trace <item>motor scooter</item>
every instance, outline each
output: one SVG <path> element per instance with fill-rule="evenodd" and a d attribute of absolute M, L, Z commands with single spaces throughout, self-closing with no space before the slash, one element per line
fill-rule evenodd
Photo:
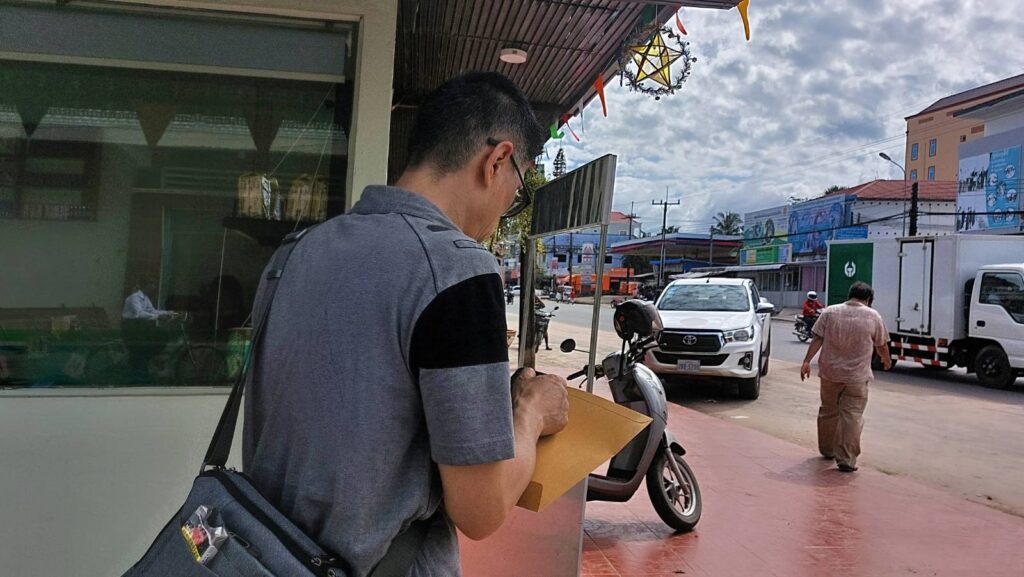
<path fill-rule="evenodd" d="M 535 352 L 540 350 L 541 341 L 546 341 L 547 333 L 550 322 L 554 316 L 554 312 L 560 308 L 556 305 L 550 312 L 541 308 L 535 309 L 534 321 L 535 337 L 534 341 L 535 345 Z"/>
<path fill-rule="evenodd" d="M 662 328 L 660 317 L 653 304 L 629 299 L 616 308 L 614 320 L 615 330 L 623 342 L 621 351 L 607 356 L 594 370 L 595 378 L 607 377 L 614 402 L 653 418 L 651 424 L 612 458 L 605 474 L 591 474 L 588 479 L 587 501 L 625 502 L 629 500 L 644 481 L 651 501 L 660 518 L 669 526 L 679 531 L 690 531 L 697 525 L 702 513 L 701 494 L 695 475 L 684 459 L 686 452 L 682 445 L 667 428 L 667 402 L 663 386 L 658 376 L 642 363 L 646 350 L 657 346 L 657 338 Z M 573 338 L 561 342 L 560 350 L 567 353 L 577 349 Z M 567 381 L 587 375 L 589 365 L 568 376 Z"/>
<path fill-rule="evenodd" d="M 795 315 L 794 320 L 794 329 L 793 333 L 800 341 L 805 343 L 813 337 L 813 335 L 807 321 L 803 315 Z"/>

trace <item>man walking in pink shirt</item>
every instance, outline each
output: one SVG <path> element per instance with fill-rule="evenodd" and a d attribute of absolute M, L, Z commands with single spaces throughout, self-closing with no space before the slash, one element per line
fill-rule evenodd
<path fill-rule="evenodd" d="M 892 367 L 888 346 L 888 332 L 879 313 L 871 308 L 874 291 L 867 283 L 857 282 L 850 289 L 847 302 L 824 308 L 813 329 L 814 338 L 810 344 L 800 371 L 801 381 L 811 376 L 810 362 L 820 350 L 819 368 L 821 403 L 817 421 L 819 450 L 823 457 L 836 460 L 839 471 L 852 472 L 857 470 L 856 461 L 860 453 L 860 438 L 863 427 L 863 413 L 867 402 L 869 381 L 873 379 L 871 361 L 873 352 L 879 356 L 886 371 Z"/>

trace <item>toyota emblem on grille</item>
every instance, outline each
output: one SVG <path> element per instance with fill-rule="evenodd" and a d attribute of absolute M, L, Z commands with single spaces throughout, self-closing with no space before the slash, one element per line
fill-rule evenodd
<path fill-rule="evenodd" d="M 682 338 L 682 343 L 687 346 L 692 346 L 697 344 L 698 340 L 697 336 L 693 335 L 684 335 Z"/>

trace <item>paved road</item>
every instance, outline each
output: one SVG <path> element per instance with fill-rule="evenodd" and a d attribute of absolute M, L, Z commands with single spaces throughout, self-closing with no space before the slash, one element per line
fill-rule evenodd
<path fill-rule="evenodd" d="M 1019 380 L 1016 388 L 1007 392 L 979 387 L 974 378 L 959 370 L 938 373 L 924 368 L 900 366 L 892 373 L 879 373 L 872 387 L 867 409 L 861 464 L 890 474 L 906 476 L 963 497 L 1024 517 L 1024 380 Z M 754 402 L 735 399 L 735 389 L 729 384 L 668 379 L 666 388 L 670 401 L 798 444 L 816 454 L 815 420 L 818 404 L 818 380 L 800 381 L 797 370 L 807 347 L 790 334 L 792 324 L 777 318 L 773 326 L 774 336 L 770 375 L 763 380 L 761 397 Z M 589 306 L 569 305 L 569 311 L 559 310 L 550 330 L 553 343 L 567 335 L 585 343 L 589 330 Z M 539 361 L 545 365 L 577 369 L 584 362 L 584 356 L 560 354 L 557 350 L 551 352 L 541 351 Z M 598 351 L 601 355 L 618 348 L 607 311 L 603 309 Z M 510 307 L 509 323 L 515 320 L 515 311 Z"/>

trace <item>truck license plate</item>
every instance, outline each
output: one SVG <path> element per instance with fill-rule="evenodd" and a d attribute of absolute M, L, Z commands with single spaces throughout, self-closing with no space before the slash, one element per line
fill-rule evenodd
<path fill-rule="evenodd" d="M 701 365 L 699 360 L 677 360 L 677 366 L 678 370 L 686 372 L 699 372 Z"/>

